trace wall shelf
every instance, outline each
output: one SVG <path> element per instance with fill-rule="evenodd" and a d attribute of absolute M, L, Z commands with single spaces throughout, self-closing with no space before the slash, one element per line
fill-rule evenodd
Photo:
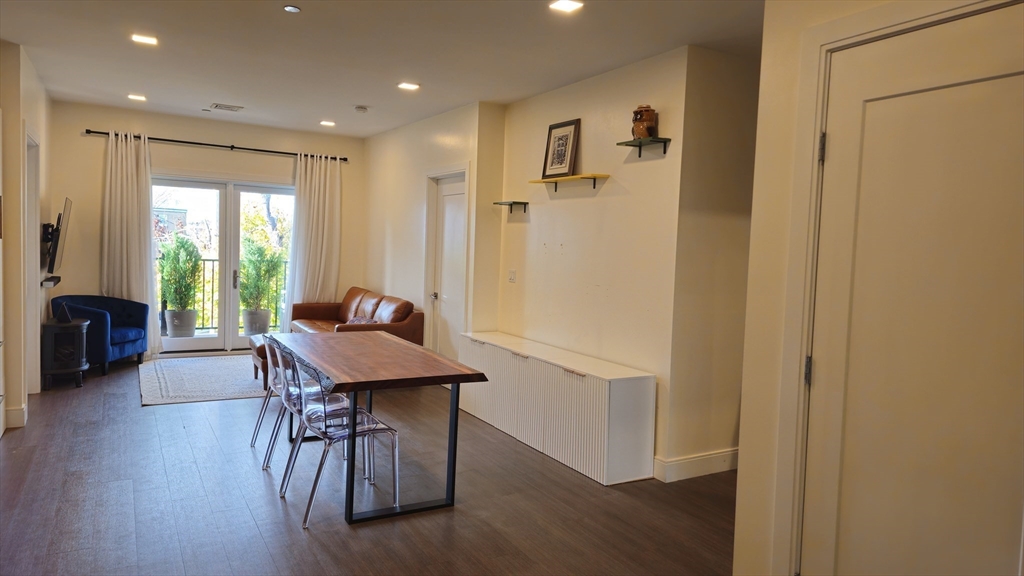
<path fill-rule="evenodd" d="M 617 146 L 621 146 L 634 147 L 638 148 L 638 158 L 642 156 L 642 150 L 644 146 L 662 144 L 663 146 L 663 154 L 667 153 L 667 144 L 672 140 L 668 138 L 648 137 L 649 138 L 644 138 L 621 142 L 616 143 Z"/>
<path fill-rule="evenodd" d="M 523 207 L 523 213 L 525 214 L 527 210 L 528 202 L 520 201 L 502 201 L 498 202 L 494 202 L 493 205 L 508 206 L 509 208 L 509 214 L 511 214 L 513 210 L 513 207 L 518 205 Z"/>
<path fill-rule="evenodd" d="M 590 173 L 588 174 L 582 174 L 578 175 L 557 177 L 533 180 L 530 180 L 529 183 L 554 183 L 555 187 L 554 191 L 557 192 L 559 182 L 582 180 L 592 180 L 594 190 L 596 187 L 596 179 L 606 179 L 611 176 L 608 174 L 602 174 Z"/>

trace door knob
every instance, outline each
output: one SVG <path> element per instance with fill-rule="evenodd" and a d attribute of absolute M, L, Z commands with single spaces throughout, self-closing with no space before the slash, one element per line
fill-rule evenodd
<path fill-rule="evenodd" d="M 438 292 L 434 292 L 430 294 L 430 298 L 434 300 L 437 300 L 438 296 Z"/>

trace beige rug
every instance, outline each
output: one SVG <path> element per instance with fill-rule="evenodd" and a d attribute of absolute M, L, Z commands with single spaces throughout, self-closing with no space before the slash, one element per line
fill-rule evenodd
<path fill-rule="evenodd" d="M 140 386 L 143 406 L 258 397 L 265 395 L 261 379 L 253 378 L 253 364 L 249 355 L 184 358 L 162 359 L 146 362 L 139 367 Z"/>

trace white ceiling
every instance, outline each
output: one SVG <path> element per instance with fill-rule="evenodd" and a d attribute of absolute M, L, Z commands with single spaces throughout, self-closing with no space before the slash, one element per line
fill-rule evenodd
<path fill-rule="evenodd" d="M 763 12 L 762 0 L 662 1 L 590 0 L 573 15 L 549 10 L 549 0 L 528 1 L 206 1 L 49 1 L 3 0 L 0 4 L 0 38 L 23 46 L 53 99 L 86 102 L 279 127 L 366 137 L 477 101 L 511 103 L 690 43 L 754 58 L 759 55 Z M 215 102 L 246 106 L 242 113 L 200 111 Z M 157 47 L 134 44 L 129 38 L 134 32 L 159 37 Z M 401 80 L 422 84 L 422 89 L 411 93 L 395 88 Z M 147 95 L 145 104 L 127 100 L 129 92 Z M 287 14 L 282 7 L 290 2 L 303 9 L 299 14 Z M 318 126 L 324 118 L 336 121 L 334 129 Z M 368 105 L 370 113 L 356 114 L 354 105 Z"/>

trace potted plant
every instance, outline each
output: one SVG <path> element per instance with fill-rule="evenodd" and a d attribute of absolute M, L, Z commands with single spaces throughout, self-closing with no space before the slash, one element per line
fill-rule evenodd
<path fill-rule="evenodd" d="M 274 282 L 280 275 L 283 265 L 283 256 L 280 251 L 259 243 L 248 237 L 242 239 L 242 255 L 240 265 L 239 299 L 242 306 L 242 321 L 244 334 L 249 335 L 269 332 L 271 313 L 271 307 L 276 307 L 278 295 L 273 286 Z"/>
<path fill-rule="evenodd" d="M 170 242 L 161 245 L 162 256 L 157 263 L 161 279 L 161 294 L 167 301 L 168 309 L 163 312 L 169 337 L 191 337 L 195 335 L 197 312 L 193 307 L 198 286 L 201 279 L 202 264 L 199 250 L 192 240 L 176 233 Z"/>

